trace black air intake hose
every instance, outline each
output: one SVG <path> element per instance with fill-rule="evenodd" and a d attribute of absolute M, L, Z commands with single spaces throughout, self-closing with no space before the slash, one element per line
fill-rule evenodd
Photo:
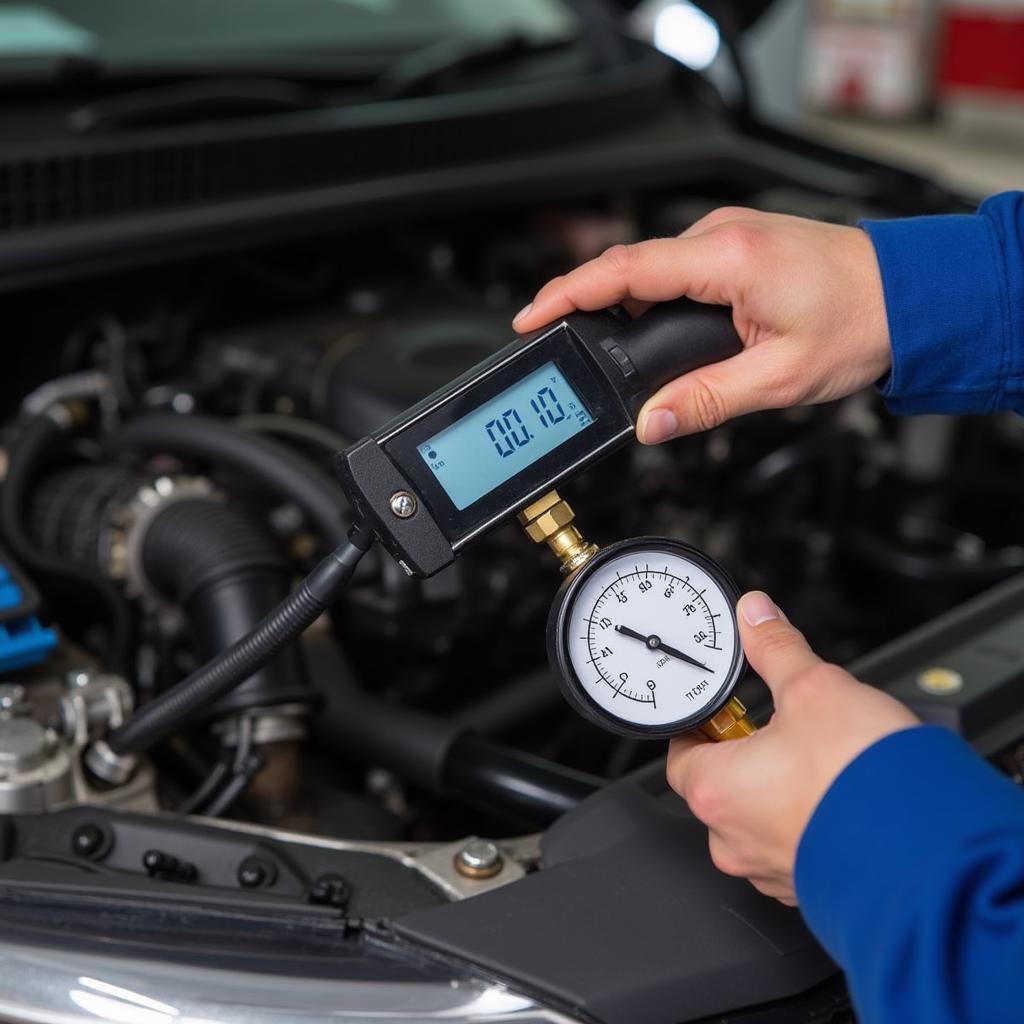
<path fill-rule="evenodd" d="M 229 507 L 201 499 L 185 499 L 170 504 L 153 518 L 143 538 L 141 557 L 143 573 L 152 587 L 182 607 L 193 629 L 199 654 L 204 660 L 214 657 L 248 632 L 289 593 L 289 568 L 270 540 L 249 517 Z M 215 716 L 249 708 L 310 701 L 311 696 L 300 648 L 291 645 L 206 712 Z"/>
<path fill-rule="evenodd" d="M 331 477 L 308 459 L 289 448 L 268 439 L 238 429 L 216 418 L 195 415 L 151 414 L 134 419 L 109 440 L 109 447 L 115 451 L 163 452 L 200 460 L 231 469 L 262 485 L 278 497 L 298 504 L 327 546 L 333 547 L 344 543 L 347 531 L 342 519 L 344 495 Z"/>

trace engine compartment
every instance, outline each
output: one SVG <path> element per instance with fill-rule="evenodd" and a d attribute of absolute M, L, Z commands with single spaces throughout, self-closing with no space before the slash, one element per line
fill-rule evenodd
<path fill-rule="evenodd" d="M 361 563 L 351 587 L 301 641 L 123 774 L 120 767 L 81 759 L 88 745 L 254 625 L 346 531 L 344 499 L 332 477 L 331 456 L 511 340 L 511 316 L 543 282 L 618 242 L 677 232 L 719 204 L 739 204 L 850 223 L 895 211 L 880 201 L 843 198 L 800 181 L 739 190 L 715 173 L 684 188 L 632 184 L 586 199 L 518 202 L 507 196 L 466 214 L 413 218 L 275 247 L 210 256 L 7 296 L 10 363 L 0 383 L 6 468 L 0 499 L 0 549 L 27 601 L 4 619 L 39 630 L 26 658 L 10 662 L 0 692 L 0 815 L 15 815 L 23 834 L 29 816 L 53 814 L 94 859 L 105 839 L 81 834 L 86 805 L 173 821 L 194 814 L 235 827 L 300 832 L 312 843 L 380 844 L 411 858 L 431 844 L 444 851 L 426 875 L 440 905 L 452 897 L 451 857 L 470 836 L 502 841 L 516 879 L 559 861 L 517 837 L 543 829 L 608 784 L 657 777 L 664 744 L 610 737 L 563 705 L 544 657 L 544 622 L 558 577 L 512 524 L 485 537 L 438 577 L 416 581 L 376 550 Z M 1007 467 L 1019 461 L 1024 435 L 1012 416 L 893 421 L 873 391 L 831 405 L 751 416 L 656 449 L 633 446 L 587 472 L 565 491 L 593 539 L 605 543 L 636 534 L 665 534 L 698 545 L 728 567 L 743 589 L 768 588 L 824 657 L 846 664 L 1021 570 L 1024 554 L 1002 511 L 1021 487 Z M 137 878 L 249 888 L 236 871 L 217 883 L 170 845 L 138 840 L 131 856 L 105 870 L 109 892 Z M 348 906 L 317 866 L 296 873 L 294 896 L 305 906 Z M 385 875 L 355 886 L 379 890 L 357 917 L 395 916 Z M 768 714 L 764 687 L 749 679 L 742 694 L 755 716 Z M 420 898 L 396 898 L 404 913 Z"/>

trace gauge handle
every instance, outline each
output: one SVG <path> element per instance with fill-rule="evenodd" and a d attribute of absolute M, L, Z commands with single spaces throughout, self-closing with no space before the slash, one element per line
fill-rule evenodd
<path fill-rule="evenodd" d="M 721 741 L 739 739 L 752 735 L 756 730 L 756 726 L 752 723 L 742 702 L 738 698 L 732 697 L 728 703 L 707 722 L 699 730 L 712 740 Z"/>
<path fill-rule="evenodd" d="M 626 323 L 601 345 L 625 379 L 619 390 L 634 416 L 645 400 L 663 385 L 695 369 L 724 360 L 741 352 L 744 347 L 733 323 L 731 307 L 699 303 L 685 297 L 656 304 L 638 317 Z"/>

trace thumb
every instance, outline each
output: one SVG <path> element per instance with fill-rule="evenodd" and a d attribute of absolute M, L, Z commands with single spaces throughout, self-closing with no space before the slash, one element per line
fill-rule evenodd
<path fill-rule="evenodd" d="M 784 616 L 768 595 L 758 590 L 743 595 L 737 605 L 740 636 L 750 665 L 770 689 L 777 707 L 781 696 L 789 682 L 801 673 L 821 663 L 821 659 L 811 650 L 804 637 Z"/>
<path fill-rule="evenodd" d="M 667 758 L 666 775 L 670 787 L 685 800 L 695 775 L 702 772 L 707 756 L 714 749 L 714 743 L 695 732 L 675 736 L 670 742 Z"/>
<path fill-rule="evenodd" d="M 726 360 L 697 369 L 666 384 L 645 403 L 638 418 L 637 434 L 640 441 L 646 444 L 655 444 L 673 437 L 710 430 L 730 419 L 750 412 L 785 405 L 782 395 L 777 393 L 772 382 L 780 379 L 777 346 L 759 344 L 748 348 Z"/>

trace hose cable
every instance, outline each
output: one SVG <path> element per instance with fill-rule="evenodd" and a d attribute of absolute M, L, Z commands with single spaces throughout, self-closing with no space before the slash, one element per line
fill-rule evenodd
<path fill-rule="evenodd" d="M 373 543 L 374 536 L 369 528 L 360 525 L 353 528 L 345 542 L 318 564 L 293 593 L 272 610 L 249 632 L 216 657 L 138 711 L 126 722 L 112 731 L 106 741 L 112 751 L 119 755 L 141 752 L 180 728 L 198 712 L 239 685 L 300 636 L 328 607 L 337 593 L 347 584 L 360 560 Z"/>

